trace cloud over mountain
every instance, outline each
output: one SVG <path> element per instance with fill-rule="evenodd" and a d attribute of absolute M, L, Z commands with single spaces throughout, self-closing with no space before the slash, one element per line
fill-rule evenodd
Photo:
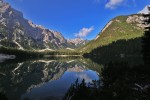
<path fill-rule="evenodd" d="M 94 30 L 94 27 L 92 26 L 89 28 L 83 28 L 77 33 L 75 33 L 75 36 L 78 37 L 85 37 Z"/>

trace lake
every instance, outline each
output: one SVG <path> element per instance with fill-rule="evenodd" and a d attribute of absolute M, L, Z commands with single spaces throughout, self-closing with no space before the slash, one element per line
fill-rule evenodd
<path fill-rule="evenodd" d="M 61 59 L 42 59 L 26 61 L 18 62 L 6 62 L 0 63 L 0 94 L 1 92 L 3 96 L 4 94 L 8 100 L 45 100 L 49 99 L 56 100 L 61 100 L 67 91 L 74 82 L 78 79 L 80 83 L 84 78 L 86 83 L 86 84 L 90 84 L 93 80 L 100 80 L 100 75 L 102 66 L 99 65 L 93 62 L 89 59 L 80 58 L 72 59 L 66 58 L 68 59 L 65 58 Z"/>

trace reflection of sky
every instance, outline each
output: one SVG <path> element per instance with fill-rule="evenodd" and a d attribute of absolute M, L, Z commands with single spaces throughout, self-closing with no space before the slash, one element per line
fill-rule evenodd
<path fill-rule="evenodd" d="M 95 76 L 97 76 L 97 73 L 90 70 L 88 71 L 84 72 L 86 71 L 82 72 L 75 73 L 76 78 L 77 78 L 82 81 L 84 78 L 86 83 L 92 82 L 92 80 L 98 80 L 100 78 Z"/>
<path fill-rule="evenodd" d="M 85 70 L 87 71 L 79 72 L 68 72 L 66 71 L 62 76 L 62 77 L 57 80 L 48 82 L 41 86 L 36 88 L 34 88 L 28 93 L 23 95 L 22 98 L 22 99 L 26 97 L 30 98 L 31 100 L 36 99 L 46 99 L 47 97 L 54 96 L 63 96 L 65 93 L 69 88 L 71 84 L 75 82 L 77 78 L 78 78 L 81 83 L 82 79 L 85 79 L 86 84 L 87 83 L 92 81 L 93 80 L 98 80 L 99 78 L 99 77 L 95 71 L 89 70 Z"/>

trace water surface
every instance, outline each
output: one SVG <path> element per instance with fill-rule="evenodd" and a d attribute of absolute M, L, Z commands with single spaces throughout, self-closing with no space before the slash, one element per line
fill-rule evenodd
<path fill-rule="evenodd" d="M 49 60 L 36 60 L 20 62 L 12 63 L 1 63 L 0 66 L 0 93 L 4 93 L 8 100 L 23 100 L 27 99 L 32 100 L 45 100 L 50 99 L 61 100 L 71 85 L 72 84 L 78 79 L 80 83 L 84 78 L 87 84 L 91 83 L 93 79 L 94 80 L 98 80 L 101 78 L 99 77 L 101 70 L 101 66 L 95 63 L 90 60 L 81 58 L 82 59 L 61 59 L 57 60 L 53 59 Z"/>

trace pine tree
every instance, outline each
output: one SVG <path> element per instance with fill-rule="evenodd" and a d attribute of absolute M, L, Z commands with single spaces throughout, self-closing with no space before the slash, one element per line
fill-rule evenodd
<path fill-rule="evenodd" d="M 142 50 L 143 54 L 143 57 L 145 65 L 150 66 L 150 12 L 149 14 L 145 14 L 143 15 L 144 19 L 144 21 L 143 21 L 145 25 L 145 33 L 143 38 L 143 42 L 142 40 L 143 44 L 143 52 Z M 149 9 L 150 11 L 150 6 Z"/>

